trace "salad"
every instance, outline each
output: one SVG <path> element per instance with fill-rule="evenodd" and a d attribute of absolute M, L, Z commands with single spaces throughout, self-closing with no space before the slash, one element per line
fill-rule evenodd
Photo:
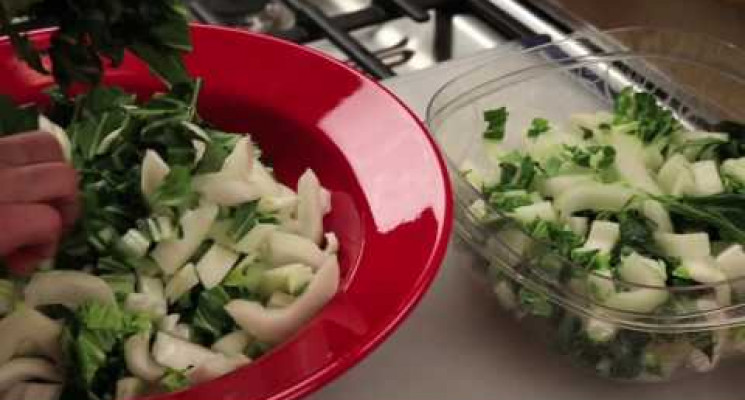
<path fill-rule="evenodd" d="M 482 196 L 470 205 L 469 212 L 482 226 L 499 230 L 499 238 L 509 250 L 528 260 L 513 267 L 569 290 L 603 315 L 617 314 L 637 317 L 713 311 L 744 301 L 745 285 L 736 280 L 745 276 L 745 141 L 742 124 L 726 122 L 708 131 L 693 131 L 679 123 L 671 111 L 660 106 L 653 95 L 627 88 L 617 94 L 612 111 L 573 115 L 566 127 L 542 118 L 534 118 L 523 136 L 523 146 L 518 150 L 506 150 L 502 144 L 510 112 L 505 107 L 484 111 L 483 147 L 496 168 L 477 168 L 471 161 L 462 166 L 462 174 Z M 534 316 L 553 326 L 556 332 L 556 348 L 604 376 L 627 379 L 665 379 L 685 364 L 699 371 L 711 370 L 724 355 L 745 349 L 742 328 L 696 332 L 658 333 L 622 328 L 607 320 L 578 315 L 553 302 L 548 296 L 503 273 L 503 267 L 493 265 L 490 271 L 494 291 L 503 306 L 523 316 Z M 685 288 L 694 289 L 682 294 L 671 294 Z M 711 283 L 711 290 L 694 290 Z"/>
<path fill-rule="evenodd" d="M 0 136 L 35 130 L 47 131 L 57 139 L 67 160 L 78 170 L 82 214 L 74 228 L 63 239 L 55 256 L 27 278 L 13 276 L 0 264 L 0 399 L 124 399 L 176 390 L 223 375 L 251 362 L 294 334 L 334 296 L 339 285 L 338 241 L 334 233 L 324 233 L 323 216 L 331 210 L 330 195 L 311 169 L 301 174 L 295 191 L 276 180 L 270 166 L 249 136 L 224 132 L 200 119 L 196 106 L 202 80 L 190 78 L 181 56 L 191 49 L 187 14 L 180 0 L 84 1 L 32 0 L 0 3 L 0 26 L 21 59 L 39 73 L 53 75 L 58 86 L 48 92 L 51 105 L 41 113 L 33 106 L 16 106 L 10 99 L 0 96 Z M 100 84 L 105 63 L 117 67 L 127 51 L 142 59 L 169 89 L 139 104 L 132 93 Z M 55 21 L 48 48 L 39 49 L 11 21 Z"/>
<path fill-rule="evenodd" d="M 201 120 L 196 111 L 200 80 L 175 86 L 167 93 L 157 94 L 142 104 L 120 88 L 99 86 L 71 100 L 55 92 L 48 116 L 37 113 L 34 107 L 15 107 L 5 98 L 1 115 L 14 125 L 6 124 L 4 134 L 39 128 L 53 133 L 79 173 L 83 212 L 74 230 L 60 243 L 58 255 L 26 279 L 5 275 L 0 281 L 0 391 L 13 398 L 54 399 L 121 399 L 178 389 L 219 376 L 251 362 L 295 333 L 335 294 L 339 283 L 338 242 L 333 233 L 323 233 L 323 216 L 331 210 L 330 196 L 311 169 L 298 179 L 296 192 L 276 180 L 249 136 L 220 131 Z"/>

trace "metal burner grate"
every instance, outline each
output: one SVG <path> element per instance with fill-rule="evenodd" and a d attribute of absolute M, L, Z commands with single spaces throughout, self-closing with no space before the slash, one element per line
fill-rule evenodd
<path fill-rule="evenodd" d="M 375 78 L 382 79 L 396 75 L 393 69 L 415 56 L 406 46 L 407 38 L 383 48 L 371 49 L 359 42 L 351 32 L 362 28 L 376 25 L 399 18 L 406 18 L 422 23 L 434 18 L 434 59 L 438 62 L 452 58 L 453 30 L 453 17 L 459 14 L 470 14 L 481 20 L 506 40 L 520 39 L 531 45 L 544 42 L 546 38 L 540 36 L 536 39 L 537 32 L 504 9 L 498 1 L 488 0 L 374 0 L 361 3 L 355 1 L 348 7 L 323 7 L 313 0 L 274 0 L 269 3 L 274 9 L 276 19 L 282 21 L 276 25 L 256 26 L 256 22 L 262 19 L 254 14 L 252 21 L 247 19 L 245 13 L 236 17 L 215 11 L 215 3 L 226 4 L 237 0 L 189 0 L 189 6 L 195 18 L 203 23 L 237 26 L 260 31 L 299 43 L 308 43 L 326 38 L 345 55 L 347 63 L 360 69 Z M 286 13 L 283 21 L 281 11 Z M 327 12 L 330 8 L 337 12 Z"/>

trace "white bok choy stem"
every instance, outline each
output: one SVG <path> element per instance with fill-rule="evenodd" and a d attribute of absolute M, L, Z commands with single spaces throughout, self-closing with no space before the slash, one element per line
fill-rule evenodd
<path fill-rule="evenodd" d="M 654 235 L 655 242 L 666 255 L 683 259 L 700 258 L 709 257 L 711 254 L 711 248 L 708 234 L 703 232 L 679 234 L 669 233 L 655 232 Z"/>
<path fill-rule="evenodd" d="M 211 227 L 218 213 L 218 207 L 213 204 L 203 204 L 199 208 L 186 212 L 180 222 L 183 232 L 182 238 L 177 239 L 173 239 L 160 242 L 151 253 L 151 257 L 156 261 L 164 273 L 168 276 L 173 275 L 180 267 L 184 265 L 206 238 Z"/>
<path fill-rule="evenodd" d="M 325 244 L 324 253 L 328 255 L 334 255 L 338 253 L 340 245 L 337 236 L 333 232 L 329 232 L 324 235 L 325 240 Z"/>
<path fill-rule="evenodd" d="M 250 363 L 251 359 L 242 354 L 231 356 L 227 356 L 220 354 L 219 356 L 211 358 L 205 361 L 191 370 L 187 376 L 190 382 L 193 384 L 199 383 L 214 379 L 231 372 L 241 367 Z"/>
<path fill-rule="evenodd" d="M 125 303 L 125 307 L 128 311 L 139 312 L 149 315 L 152 318 L 158 320 L 167 314 L 167 305 L 162 281 L 158 278 L 143 276 L 139 276 L 139 292 L 132 293 L 128 294 Z"/>
<path fill-rule="evenodd" d="M 338 263 L 335 257 L 328 257 L 306 289 L 292 304 L 285 308 L 279 309 L 270 309 L 263 307 L 260 303 L 244 300 L 233 300 L 224 307 L 228 313 L 242 329 L 260 340 L 273 343 L 281 342 L 293 334 L 319 311 L 335 294 L 339 285 L 340 273 Z"/>
<path fill-rule="evenodd" d="M 251 182 L 257 186 L 262 194 L 262 197 L 273 197 L 278 196 L 285 197 L 295 197 L 295 193 L 291 191 L 287 192 L 283 191 L 279 183 L 274 178 L 268 168 L 262 164 L 260 160 L 254 160 L 254 167 L 251 176 Z"/>
<path fill-rule="evenodd" d="M 261 191 L 257 186 L 250 182 L 232 177 L 227 177 L 220 173 L 213 173 L 195 176 L 193 180 L 193 184 L 194 190 L 200 193 L 206 200 L 222 206 L 233 206 L 256 200 L 261 197 Z"/>
<path fill-rule="evenodd" d="M 150 348 L 150 332 L 142 332 L 133 335 L 126 340 L 124 347 L 125 359 L 128 370 L 136 377 L 143 379 L 144 381 L 151 382 L 158 380 L 165 373 L 165 369 L 160 365 L 151 357 Z"/>
<path fill-rule="evenodd" d="M 668 293 L 665 289 L 666 270 L 663 262 L 644 257 L 635 252 L 623 258 L 619 270 L 620 277 L 628 282 L 648 286 L 660 287 L 660 289 L 646 288 L 639 288 L 624 292 L 612 293 L 605 302 L 605 306 L 625 311 L 646 313 L 652 311 L 668 300 Z"/>
<path fill-rule="evenodd" d="M 252 341 L 251 337 L 245 332 L 241 330 L 237 330 L 228 334 L 227 334 L 216 341 L 211 347 L 212 350 L 227 356 L 241 355 L 247 347 Z"/>
<path fill-rule="evenodd" d="M 203 285 L 207 289 L 211 289 L 219 285 L 239 258 L 239 254 L 214 242 L 212 245 L 197 263 L 195 268 L 198 276 Z"/>
<path fill-rule="evenodd" d="M 601 254 L 609 254 L 618 241 L 620 234 L 620 229 L 619 224 L 607 221 L 596 220 L 591 225 L 587 239 L 581 249 L 590 251 L 592 250 L 596 250 Z"/>
<path fill-rule="evenodd" d="M 262 187 L 251 180 L 254 167 L 254 152 L 252 143 L 247 136 L 239 139 L 230 155 L 226 159 L 220 171 L 215 173 L 202 174 L 194 177 L 193 182 L 193 188 L 209 201 L 222 206 L 232 206 L 259 199 L 262 195 Z"/>
<path fill-rule="evenodd" d="M 156 190 L 161 184 L 169 173 L 170 172 L 170 168 L 167 164 L 159 155 L 155 150 L 147 149 L 144 156 L 141 167 L 141 190 L 143 195 L 146 199 L 153 195 Z"/>
<path fill-rule="evenodd" d="M 648 313 L 654 310 L 665 302 L 668 297 L 667 291 L 663 288 L 658 289 L 646 288 L 640 288 L 625 292 L 619 292 L 612 294 L 604 304 L 608 307 L 625 311 L 640 313 Z"/>
<path fill-rule="evenodd" d="M 249 136 L 244 136 L 238 140 L 230 155 L 225 160 L 222 168 L 220 172 L 226 176 L 228 176 L 247 181 L 251 178 L 255 162 L 255 151 Z"/>
<path fill-rule="evenodd" d="M 567 221 L 568 227 L 576 234 L 581 237 L 585 237 L 588 234 L 589 218 L 585 217 L 570 217 Z"/>
<path fill-rule="evenodd" d="M 281 291 L 290 294 L 296 295 L 305 288 L 314 277 L 313 268 L 303 264 L 297 263 L 282 266 L 266 270 L 263 274 L 261 283 L 258 290 L 269 297 L 276 292 Z"/>
<path fill-rule="evenodd" d="M 702 257 L 700 258 L 690 258 L 682 259 L 680 267 L 677 268 L 684 274 L 694 281 L 706 284 L 717 284 L 714 289 L 716 298 L 721 306 L 727 306 L 731 304 L 732 296 L 731 286 L 726 282 L 727 278 L 725 274 L 718 266 L 713 257 Z"/>
<path fill-rule="evenodd" d="M 269 260 L 273 266 L 277 266 L 295 263 L 299 263 L 311 266 L 314 270 L 320 267 L 325 258 L 324 252 L 320 249 L 316 243 L 304 237 L 294 234 L 277 231 L 273 231 L 269 237 Z"/>
<path fill-rule="evenodd" d="M 71 161 L 71 144 L 68 136 L 64 129 L 50 120 L 42 114 L 38 114 L 38 130 L 49 133 L 56 139 L 60 146 L 63 155 L 66 161 Z"/>
<path fill-rule="evenodd" d="M 319 180 L 312 170 L 308 169 L 301 175 L 298 181 L 297 190 L 299 200 L 297 212 L 298 230 L 301 235 L 311 240 L 316 244 L 320 244 L 323 234 L 323 216 L 324 212 L 321 202 L 321 188 Z"/>
<path fill-rule="evenodd" d="M 24 291 L 25 300 L 26 304 L 32 307 L 58 304 L 74 310 L 80 305 L 88 301 L 92 301 L 110 304 L 116 303 L 115 296 L 110 286 L 101 278 L 84 272 L 64 270 L 47 271 L 34 274 Z"/>
<path fill-rule="evenodd" d="M 15 358 L 0 367 L 0 392 L 3 392 L 11 388 L 14 384 L 31 380 L 39 380 L 51 382 L 61 382 L 63 378 L 59 370 L 50 362 L 40 358 Z"/>
<path fill-rule="evenodd" d="M 662 191 L 654 178 L 644 163 L 645 146 L 637 137 L 623 133 L 616 132 L 610 136 L 609 141 L 616 151 L 616 156 L 614 161 L 616 169 L 621 176 L 629 185 L 642 191 L 654 195 L 661 195 Z"/>
<path fill-rule="evenodd" d="M 604 301 L 614 294 L 616 290 L 615 284 L 613 280 L 612 271 L 608 269 L 600 269 L 589 275 L 588 274 L 586 287 L 593 298 L 600 301 Z"/>
<path fill-rule="evenodd" d="M 644 216 L 655 224 L 656 231 L 666 233 L 673 233 L 673 225 L 669 213 L 659 201 L 649 199 L 642 202 L 641 211 Z"/>
<path fill-rule="evenodd" d="M 188 263 L 179 270 L 168 282 L 165 288 L 165 295 L 169 305 L 174 303 L 193 288 L 199 284 L 199 279 L 195 267 L 192 263 Z"/>
<path fill-rule="evenodd" d="M 0 400 L 58 400 L 62 393 L 62 384 L 54 383 L 21 382 L 20 382 L 14 384 L 14 385 L 0 397 Z"/>
<path fill-rule="evenodd" d="M 556 198 L 568 190 L 577 187 L 595 182 L 593 176 L 589 174 L 577 174 L 575 175 L 565 175 L 547 178 L 539 182 L 538 186 L 541 193 L 544 196 Z"/>
<path fill-rule="evenodd" d="M 740 244 L 736 244 L 730 246 L 716 256 L 716 263 L 718 267 L 726 276 L 730 280 L 738 279 L 738 281 L 732 283 L 732 289 L 740 293 L 745 292 L 745 279 L 739 279 L 745 277 L 745 252 Z"/>
<path fill-rule="evenodd" d="M 321 208 L 323 215 L 325 215 L 329 213 L 332 209 L 331 200 L 331 195 L 330 191 L 322 187 L 321 187 L 319 192 L 320 196 L 320 202 Z"/>
<path fill-rule="evenodd" d="M 152 349 L 152 353 L 154 358 L 157 363 L 165 367 L 179 370 L 183 370 L 197 366 L 212 358 L 221 355 L 201 346 L 182 339 L 177 338 L 166 333 L 158 332 Z"/>
<path fill-rule="evenodd" d="M 145 382 L 141 379 L 136 377 L 126 377 L 118 380 L 116 384 L 116 389 L 115 400 L 133 400 L 144 392 L 146 388 Z"/>
<path fill-rule="evenodd" d="M 633 252 L 626 256 L 622 257 L 621 264 L 619 268 L 619 274 L 622 279 L 627 282 L 646 286 L 665 287 L 667 276 L 665 264 L 664 262 L 642 256 L 636 252 Z"/>
<path fill-rule="evenodd" d="M 25 347 L 26 352 L 44 356 L 55 360 L 59 359 L 61 351 L 59 337 L 62 329 L 60 325 L 43 314 L 31 308 L 21 307 L 0 321 L 0 365 L 6 364 L 21 348 Z"/>
<path fill-rule="evenodd" d="M 588 184 L 577 186 L 567 190 L 557 197 L 553 205 L 559 210 L 562 218 L 569 218 L 574 212 L 586 210 L 605 211 L 619 211 L 630 202 L 636 193 L 633 189 L 617 184 L 588 183 Z"/>
<path fill-rule="evenodd" d="M 280 196 L 263 196 L 258 203 L 258 210 L 264 212 L 272 212 L 277 213 L 280 217 L 288 217 L 296 210 L 298 202 L 297 196 L 293 193 L 292 195 Z"/>
<path fill-rule="evenodd" d="M 277 225 L 260 223 L 255 226 L 233 246 L 234 250 L 248 254 L 254 253 L 262 249 L 269 239 L 273 232 L 277 230 Z"/>

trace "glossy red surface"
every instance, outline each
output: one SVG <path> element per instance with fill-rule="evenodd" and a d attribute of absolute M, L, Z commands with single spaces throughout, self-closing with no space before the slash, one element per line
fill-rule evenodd
<path fill-rule="evenodd" d="M 271 160 L 281 180 L 293 183 L 305 168 L 314 168 L 324 186 L 331 190 L 333 210 L 325 225 L 338 234 L 342 247 L 343 285 L 333 301 L 297 335 L 251 365 L 219 379 L 161 398 L 174 400 L 199 399 L 294 399 L 311 392 L 352 366 L 376 346 L 401 322 L 432 282 L 444 255 L 451 227 L 451 193 L 443 161 L 427 131 L 412 113 L 381 86 L 343 65 L 311 50 L 272 38 L 225 29 L 194 26 L 193 35 L 194 51 L 186 58 L 191 72 L 206 79 L 198 107 L 203 118 L 228 131 L 251 133 Z M 8 42 L 1 42 L 0 53 L 0 90 L 20 101 L 44 102 L 40 90 L 50 84 L 50 78 L 32 72 L 13 58 Z M 107 71 L 106 80 L 145 96 L 161 87 L 140 62 L 128 57 L 120 69 Z M 48 34 L 38 33 L 34 39 L 43 44 Z"/>

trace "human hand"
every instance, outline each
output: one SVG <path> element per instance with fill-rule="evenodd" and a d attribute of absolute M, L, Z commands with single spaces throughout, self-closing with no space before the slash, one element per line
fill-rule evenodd
<path fill-rule="evenodd" d="M 0 138 L 0 257 L 13 273 L 22 275 L 30 273 L 40 262 L 51 257 L 55 254 L 60 235 L 74 224 L 78 214 L 77 189 L 77 176 L 74 168 L 65 161 L 62 150 L 56 139 L 48 133 L 38 131 L 14 135 Z"/>

